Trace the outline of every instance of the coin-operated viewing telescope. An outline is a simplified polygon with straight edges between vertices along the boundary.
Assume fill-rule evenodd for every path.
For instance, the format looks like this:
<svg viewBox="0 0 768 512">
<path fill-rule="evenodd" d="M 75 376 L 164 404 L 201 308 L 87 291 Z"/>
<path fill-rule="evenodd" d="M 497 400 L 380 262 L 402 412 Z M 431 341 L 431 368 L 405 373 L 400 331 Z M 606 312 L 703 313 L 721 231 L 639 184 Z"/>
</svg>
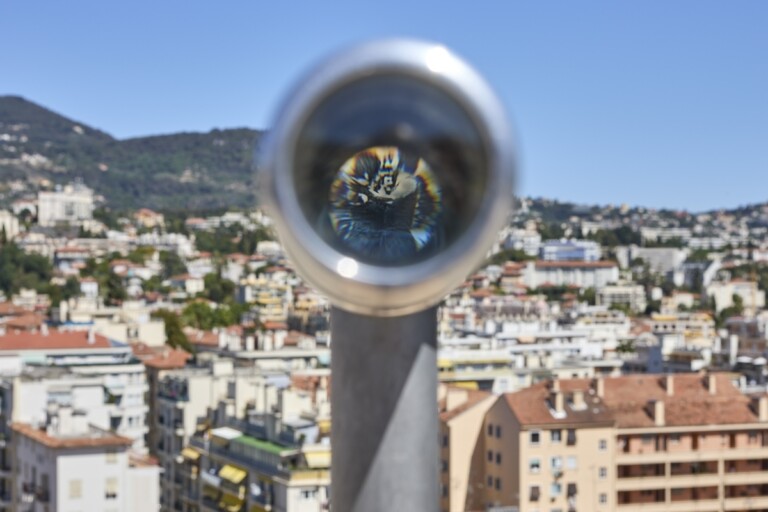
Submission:
<svg viewBox="0 0 768 512">
<path fill-rule="evenodd" d="M 332 505 L 335 510 L 438 510 L 438 465 L 436 403 L 436 304 L 482 261 L 511 210 L 514 155 L 510 129 L 500 102 L 477 72 L 442 46 L 409 40 L 389 40 L 362 45 L 333 56 L 312 70 L 287 97 L 259 157 L 263 202 L 274 218 L 282 242 L 298 272 L 332 301 Z"/>
</svg>

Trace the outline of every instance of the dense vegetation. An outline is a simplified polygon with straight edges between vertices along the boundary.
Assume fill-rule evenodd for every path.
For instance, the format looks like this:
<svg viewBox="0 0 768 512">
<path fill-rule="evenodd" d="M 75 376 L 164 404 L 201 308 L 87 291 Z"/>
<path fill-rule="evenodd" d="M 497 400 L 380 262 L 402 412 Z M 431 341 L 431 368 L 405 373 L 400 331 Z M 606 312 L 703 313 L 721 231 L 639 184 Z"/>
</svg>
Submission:
<svg viewBox="0 0 768 512">
<path fill-rule="evenodd" d="M 0 132 L 13 136 L 14 140 L 0 146 L 0 176 L 3 180 L 16 179 L 47 178 L 58 183 L 78 177 L 105 197 L 113 209 L 147 207 L 155 209 L 178 210 L 241 206 L 252 206 L 255 202 L 253 151 L 262 133 L 251 129 L 213 130 L 207 133 L 183 133 L 118 140 L 103 132 L 66 118 L 19 97 L 0 96 Z M 41 155 L 47 159 L 33 163 L 21 159 L 22 154 Z"/>
</svg>

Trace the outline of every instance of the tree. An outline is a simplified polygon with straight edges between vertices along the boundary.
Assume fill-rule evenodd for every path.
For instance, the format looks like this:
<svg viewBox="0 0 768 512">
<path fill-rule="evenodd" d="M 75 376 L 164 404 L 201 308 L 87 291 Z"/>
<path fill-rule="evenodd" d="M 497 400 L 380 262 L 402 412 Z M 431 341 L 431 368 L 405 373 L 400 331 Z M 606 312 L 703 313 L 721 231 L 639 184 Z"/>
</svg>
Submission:
<svg viewBox="0 0 768 512">
<path fill-rule="evenodd" d="M 164 309 L 160 309 L 151 314 L 153 317 L 162 319 L 165 324 L 166 344 L 174 348 L 180 348 L 190 353 L 194 353 L 193 348 L 188 338 L 184 332 L 179 318 L 174 312 Z"/>
<path fill-rule="evenodd" d="M 160 261 L 163 266 L 163 270 L 162 275 L 163 279 L 168 279 L 173 276 L 187 273 L 187 268 L 186 266 L 178 254 L 170 251 L 160 251 L 159 258 Z"/>
<path fill-rule="evenodd" d="M 204 276 L 205 296 L 210 300 L 214 302 L 221 303 L 228 301 L 226 300 L 232 301 L 234 297 L 235 285 L 232 281 L 221 277 L 218 273 L 210 273 Z"/>
<path fill-rule="evenodd" d="M 105 283 L 105 297 L 107 302 L 113 304 L 121 304 L 128 296 L 121 277 L 111 271 L 107 277 Z"/>
</svg>

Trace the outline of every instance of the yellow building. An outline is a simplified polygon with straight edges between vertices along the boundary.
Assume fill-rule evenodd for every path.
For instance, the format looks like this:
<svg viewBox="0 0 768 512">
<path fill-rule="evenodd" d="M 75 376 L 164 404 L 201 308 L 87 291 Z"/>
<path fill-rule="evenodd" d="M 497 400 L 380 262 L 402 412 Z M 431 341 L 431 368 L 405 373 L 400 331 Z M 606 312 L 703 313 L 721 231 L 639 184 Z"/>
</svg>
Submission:
<svg viewBox="0 0 768 512">
<path fill-rule="evenodd" d="M 640 375 L 592 379 L 571 379 L 537 384 L 519 392 L 501 396 L 487 412 L 482 428 L 485 439 L 477 442 L 485 451 L 483 476 L 486 507 L 517 507 L 520 512 L 609 512 L 768 511 L 768 396 L 747 397 L 735 385 L 731 374 L 679 374 L 674 376 Z"/>
</svg>

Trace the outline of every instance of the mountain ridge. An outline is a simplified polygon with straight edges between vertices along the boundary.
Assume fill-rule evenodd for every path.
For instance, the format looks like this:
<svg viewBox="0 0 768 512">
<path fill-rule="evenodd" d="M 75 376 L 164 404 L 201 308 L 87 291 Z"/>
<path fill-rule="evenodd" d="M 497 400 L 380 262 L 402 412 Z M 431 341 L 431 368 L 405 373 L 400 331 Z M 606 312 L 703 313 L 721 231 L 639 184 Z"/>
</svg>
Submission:
<svg viewBox="0 0 768 512">
<path fill-rule="evenodd" d="M 0 175 L 4 180 L 49 181 L 57 182 L 80 178 L 106 198 L 109 205 L 117 209 L 129 209 L 141 207 L 169 210 L 254 206 L 255 202 L 255 170 L 253 164 L 253 151 L 262 135 L 261 131 L 248 128 L 214 129 L 208 132 L 186 132 L 117 139 L 107 133 L 71 119 L 19 96 L 0 96 Z"/>
</svg>

